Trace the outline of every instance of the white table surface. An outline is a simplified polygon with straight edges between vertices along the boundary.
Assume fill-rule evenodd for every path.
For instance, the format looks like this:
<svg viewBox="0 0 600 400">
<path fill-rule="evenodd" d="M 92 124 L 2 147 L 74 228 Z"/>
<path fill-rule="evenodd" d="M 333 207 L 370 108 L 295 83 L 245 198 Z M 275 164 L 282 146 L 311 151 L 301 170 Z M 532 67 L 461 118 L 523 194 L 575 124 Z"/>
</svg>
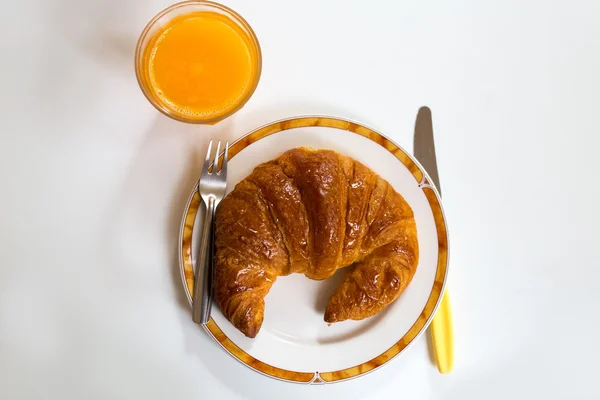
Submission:
<svg viewBox="0 0 600 400">
<path fill-rule="evenodd" d="M 0 31 L 0 172 L 2 192 L 0 206 L 0 399 L 282 399 L 504 399 L 508 398 L 597 399 L 600 323 L 596 306 L 600 303 L 599 212 L 600 1 L 585 1 L 252 1 L 228 1 L 254 26 L 263 48 L 264 68 L 259 88 L 247 106 L 233 117 L 210 128 L 173 122 L 154 110 L 138 89 L 133 70 L 134 43 L 148 19 L 171 2 L 164 0 L 31 0 L 3 3 Z M 191 320 L 176 265 L 176 240 L 184 203 L 198 174 L 208 138 L 233 139 L 270 120 L 301 114 L 334 114 L 361 121 L 382 131 L 411 151 L 415 115 L 420 105 L 432 107 L 440 173 L 451 238 L 451 291 L 456 335 L 456 365 L 453 374 L 441 377 L 430 361 L 424 337 L 393 363 L 367 376 L 341 384 L 308 387 L 280 382 L 254 373 L 227 355 Z"/>
</svg>

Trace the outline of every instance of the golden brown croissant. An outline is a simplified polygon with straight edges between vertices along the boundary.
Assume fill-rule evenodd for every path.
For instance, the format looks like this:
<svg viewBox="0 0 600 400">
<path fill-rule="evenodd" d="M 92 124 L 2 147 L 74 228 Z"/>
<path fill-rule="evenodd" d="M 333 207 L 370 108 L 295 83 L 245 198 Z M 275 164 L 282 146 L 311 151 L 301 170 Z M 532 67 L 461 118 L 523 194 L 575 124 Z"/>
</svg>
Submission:
<svg viewBox="0 0 600 400">
<path fill-rule="evenodd" d="M 304 273 L 307 278 L 319 280 L 329 278 L 337 269 L 353 265 L 329 301 L 325 314 L 325 322 L 336 322 L 349 319 L 358 320 L 373 316 L 397 298 L 409 284 L 416 270 L 418 259 L 418 248 L 416 226 L 410 206 L 389 184 L 362 164 L 332 151 L 299 148 L 288 151 L 276 159 L 260 165 L 231 192 L 221 203 L 217 211 L 214 289 L 216 301 L 225 316 L 245 335 L 254 338 L 262 325 L 264 314 L 264 299 L 277 277 L 294 273 Z"/>
</svg>

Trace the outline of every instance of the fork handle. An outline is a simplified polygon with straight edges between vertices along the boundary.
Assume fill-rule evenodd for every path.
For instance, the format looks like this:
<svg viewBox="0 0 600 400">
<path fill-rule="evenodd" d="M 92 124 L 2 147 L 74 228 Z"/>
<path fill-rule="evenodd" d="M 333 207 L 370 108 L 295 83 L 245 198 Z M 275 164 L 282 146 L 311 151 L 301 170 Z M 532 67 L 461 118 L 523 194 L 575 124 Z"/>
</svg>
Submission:
<svg viewBox="0 0 600 400">
<path fill-rule="evenodd" d="M 204 219 L 202 233 L 197 261 L 196 275 L 196 279 L 194 287 L 193 308 L 193 321 L 200 324 L 207 324 L 210 319 L 212 296 L 213 265 L 212 258 L 213 237 L 212 230 L 216 202 L 214 196 L 208 196 L 206 204 L 206 214 Z"/>
</svg>

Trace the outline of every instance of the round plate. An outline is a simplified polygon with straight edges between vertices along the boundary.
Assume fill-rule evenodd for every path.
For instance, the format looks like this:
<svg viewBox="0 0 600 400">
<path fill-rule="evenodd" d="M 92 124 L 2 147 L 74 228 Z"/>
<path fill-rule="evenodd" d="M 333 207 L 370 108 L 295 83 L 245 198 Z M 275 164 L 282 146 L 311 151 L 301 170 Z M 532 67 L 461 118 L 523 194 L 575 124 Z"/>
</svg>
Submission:
<svg viewBox="0 0 600 400">
<path fill-rule="evenodd" d="M 380 133 L 356 123 L 333 117 L 298 117 L 272 123 L 245 135 L 230 146 L 227 183 L 229 192 L 259 164 L 275 158 L 291 148 L 306 146 L 318 149 L 330 149 L 360 161 L 390 183 L 405 199 L 413 210 L 417 227 L 420 254 L 418 267 L 412 282 L 397 300 L 376 316 L 360 321 L 346 321 L 330 325 L 324 322 L 323 315 L 329 297 L 346 272 L 342 269 L 329 279 L 322 281 L 312 281 L 300 274 L 280 277 L 267 295 L 264 322 L 256 339 L 247 338 L 225 319 L 218 307 L 213 304 L 211 321 L 206 326 L 207 332 L 231 355 L 254 370 L 275 378 L 298 383 L 323 383 L 336 382 L 360 376 L 382 366 L 407 348 L 427 327 L 441 298 L 447 274 L 448 244 L 446 224 L 439 197 L 421 166 L 405 151 Z M 193 291 L 195 258 L 197 251 L 198 233 L 203 211 L 198 212 L 201 201 L 195 187 L 185 209 L 180 238 L 180 265 L 185 292 L 190 302 Z"/>
</svg>

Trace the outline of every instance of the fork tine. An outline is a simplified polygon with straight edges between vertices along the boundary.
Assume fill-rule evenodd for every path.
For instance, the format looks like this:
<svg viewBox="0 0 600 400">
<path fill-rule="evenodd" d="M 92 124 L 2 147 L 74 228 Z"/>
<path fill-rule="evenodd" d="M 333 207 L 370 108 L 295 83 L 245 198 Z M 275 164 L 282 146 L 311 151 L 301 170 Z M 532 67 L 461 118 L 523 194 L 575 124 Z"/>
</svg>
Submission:
<svg viewBox="0 0 600 400">
<path fill-rule="evenodd" d="M 227 173 L 228 152 L 229 147 L 228 145 L 228 141 L 226 141 L 225 146 L 225 150 L 224 152 L 222 164 L 221 171 L 219 171 L 219 175 L 220 174 L 222 173 L 226 175 Z"/>
<path fill-rule="evenodd" d="M 213 172 L 214 172 L 218 174 L 219 168 L 218 170 L 219 164 L 219 156 L 221 144 L 221 143 L 220 139 L 217 143 L 217 146 L 214 160 L 213 167 Z"/>
<path fill-rule="evenodd" d="M 210 164 L 211 153 L 212 147 L 212 140 L 210 140 L 205 160 L 203 167 L 202 172 L 203 175 L 209 173 L 208 169 Z"/>
</svg>

